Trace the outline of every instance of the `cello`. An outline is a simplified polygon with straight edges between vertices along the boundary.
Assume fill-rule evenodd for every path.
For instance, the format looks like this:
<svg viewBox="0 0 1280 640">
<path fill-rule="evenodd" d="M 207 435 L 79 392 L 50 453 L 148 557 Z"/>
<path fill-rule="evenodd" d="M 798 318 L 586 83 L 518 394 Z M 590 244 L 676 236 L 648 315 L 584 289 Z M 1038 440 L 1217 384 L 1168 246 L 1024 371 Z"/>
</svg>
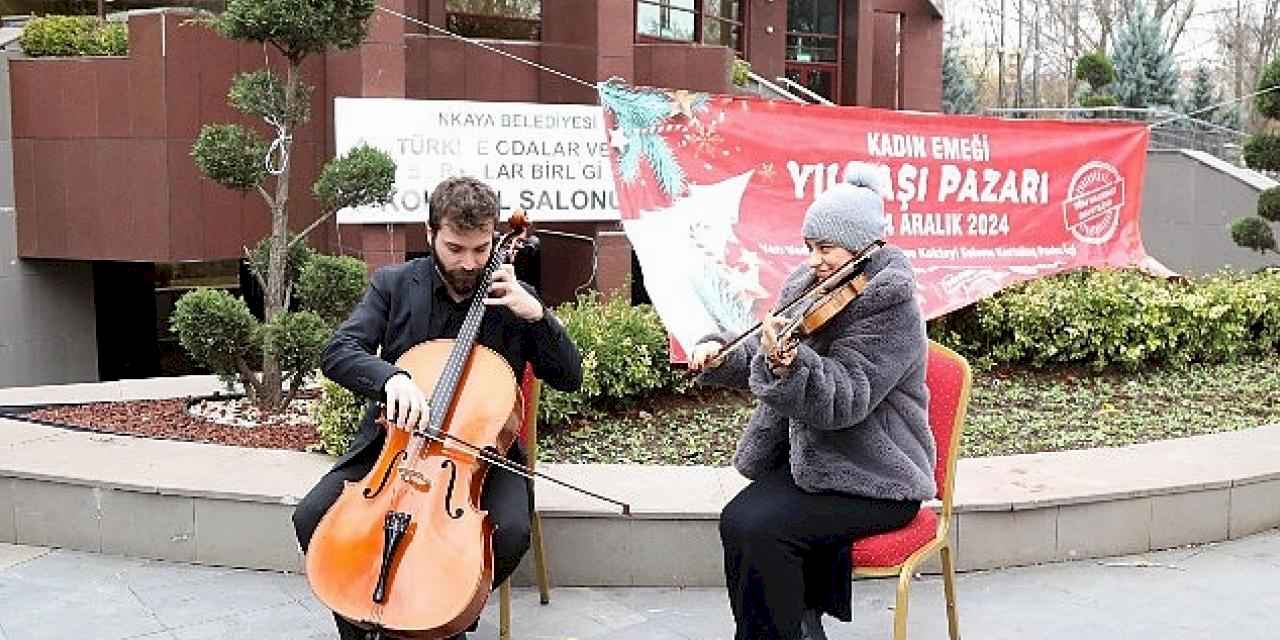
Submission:
<svg viewBox="0 0 1280 640">
<path fill-rule="evenodd" d="M 382 451 L 369 473 L 358 482 L 349 483 L 320 521 L 310 543 L 305 562 L 307 579 L 316 598 L 346 620 L 390 638 L 444 638 L 466 630 L 482 611 L 492 587 L 494 564 L 492 545 L 493 523 L 480 506 L 485 477 L 492 465 L 529 477 L 537 476 L 617 504 L 629 515 L 629 506 L 536 473 L 504 458 L 518 434 L 524 409 L 514 373 L 505 358 L 476 341 L 485 310 L 483 298 L 498 267 L 512 258 L 519 239 L 527 233 L 527 218 L 518 210 L 510 217 L 511 230 L 497 242 L 479 282 L 457 338 L 426 341 L 411 348 L 395 361 L 429 397 L 429 415 L 413 433 L 387 425 L 385 414 L 379 419 L 387 431 Z"/>
</svg>

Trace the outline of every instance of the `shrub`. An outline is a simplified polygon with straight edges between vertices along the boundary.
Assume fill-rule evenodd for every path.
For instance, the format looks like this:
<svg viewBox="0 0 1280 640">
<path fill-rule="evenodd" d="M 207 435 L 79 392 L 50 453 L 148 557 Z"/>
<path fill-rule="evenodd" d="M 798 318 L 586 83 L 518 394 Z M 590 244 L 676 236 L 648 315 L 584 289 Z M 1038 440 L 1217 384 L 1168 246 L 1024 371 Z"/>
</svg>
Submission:
<svg viewBox="0 0 1280 640">
<path fill-rule="evenodd" d="M 1259 196 L 1257 211 L 1258 216 L 1271 222 L 1280 222 L 1280 187 L 1273 187 L 1262 192 Z"/>
<path fill-rule="evenodd" d="M 1271 91 L 1266 93 L 1260 93 L 1254 97 L 1254 103 L 1258 112 L 1267 118 L 1274 119 L 1280 119 L 1280 91 Z M 1280 57 L 1276 57 L 1266 66 L 1258 81 L 1256 89 L 1262 91 L 1280 85 Z"/>
<path fill-rule="evenodd" d="M 227 382 L 239 382 L 251 400 L 256 403 L 269 397 L 280 409 L 289 404 L 318 366 L 324 347 L 333 334 L 334 324 L 322 315 L 333 316 L 353 304 L 363 289 L 365 265 L 354 258 L 312 257 L 311 250 L 300 244 L 290 251 L 292 269 L 295 262 L 317 263 L 301 288 L 311 287 L 302 300 L 301 311 L 281 311 L 268 323 L 262 324 L 252 315 L 244 301 L 222 290 L 198 289 L 183 296 L 177 303 L 171 325 L 180 342 L 194 360 L 218 374 Z M 269 387 L 257 373 L 267 371 L 266 361 L 276 361 L 281 381 L 289 381 L 287 396 L 282 385 Z M 256 253 L 259 261 L 266 260 L 265 241 Z"/>
<path fill-rule="evenodd" d="M 238 376 L 240 363 L 250 356 L 257 322 L 243 301 L 222 290 L 212 289 L 199 289 L 183 296 L 176 304 L 171 320 L 172 329 L 182 345 L 195 360 L 202 363 L 224 378 Z"/>
<path fill-rule="evenodd" d="M 1230 231 L 1233 241 L 1239 246 L 1263 253 L 1267 251 L 1276 251 L 1277 247 L 1273 233 L 1266 221 L 1258 217 L 1251 216 L 1244 218 L 1238 219 L 1231 224 Z"/>
<path fill-rule="evenodd" d="M 1264 133 L 1260 133 L 1251 136 L 1245 144 L 1243 151 L 1243 157 L 1247 166 L 1253 169 L 1259 170 L 1280 171 L 1280 135 Z"/>
<path fill-rule="evenodd" d="M 364 405 L 364 401 L 349 390 L 326 378 L 322 378 L 320 386 L 321 394 L 319 401 L 312 407 L 311 416 L 320 437 L 319 450 L 331 455 L 340 455 L 348 449 L 355 435 Z"/>
<path fill-rule="evenodd" d="M 1099 90 L 1114 81 L 1116 76 L 1113 64 L 1102 52 L 1095 52 L 1081 56 L 1076 63 L 1075 78 L 1087 82 L 1095 90 Z"/>
<path fill-rule="evenodd" d="M 273 353 L 277 356 L 281 369 L 293 373 L 297 381 L 294 388 L 318 367 L 322 350 L 332 334 L 332 329 L 321 317 L 310 311 L 282 312 L 270 322 L 263 324 L 260 329 L 259 344 L 270 344 Z"/>
<path fill-rule="evenodd" d="M 353 257 L 320 255 L 310 259 L 302 269 L 297 287 L 298 292 L 305 306 L 334 327 L 345 319 L 361 297 L 368 281 L 366 264 Z"/>
<path fill-rule="evenodd" d="M 1085 364 L 1097 369 L 1115 367 L 1131 370 L 1149 364 L 1185 365 L 1189 363 L 1231 361 L 1241 357 L 1273 352 L 1280 341 L 1280 274 L 1265 272 L 1253 276 L 1225 273 L 1185 283 L 1170 282 L 1131 271 L 1079 271 L 1024 283 L 929 324 L 931 337 L 968 355 L 980 369 L 1002 364 L 1024 364 L 1036 367 L 1066 364 Z"/>
<path fill-rule="evenodd" d="M 263 180 L 267 172 L 263 160 L 268 151 L 268 144 L 254 131 L 235 124 L 217 125 L 205 124 L 193 144 L 191 154 L 198 168 L 207 176 L 226 187 L 243 191 L 254 188 Z"/>
<path fill-rule="evenodd" d="M 286 283 L 297 283 L 304 268 L 315 257 L 316 253 L 304 243 L 300 242 L 295 243 L 296 236 L 288 235 L 289 244 L 286 268 Z M 269 265 L 271 250 L 271 236 L 266 236 L 258 243 L 253 252 L 253 259 L 250 265 L 251 270 L 263 280 L 264 284 L 268 281 Z"/>
<path fill-rule="evenodd" d="M 1090 108 L 1109 107 L 1116 106 L 1118 103 L 1115 97 L 1107 94 L 1089 94 L 1080 99 L 1080 106 Z"/>
<path fill-rule="evenodd" d="M 92 16 L 54 16 L 34 17 L 26 24 L 20 37 L 20 44 L 25 54 L 32 57 L 49 56 L 121 56 L 127 54 L 127 26 L 122 22 L 103 22 Z"/>
<path fill-rule="evenodd" d="M 748 61 L 735 57 L 731 67 L 731 80 L 734 85 L 740 87 L 745 87 L 749 79 L 749 73 L 751 69 L 751 65 Z"/>
<path fill-rule="evenodd" d="M 588 294 L 555 310 L 583 356 L 583 382 L 580 390 L 566 394 L 546 387 L 539 404 L 539 419 L 548 424 L 561 423 L 575 417 L 596 417 L 609 409 L 627 405 L 647 394 L 664 389 L 682 389 L 687 387 L 684 377 L 670 366 L 667 333 L 653 308 L 647 305 L 634 306 L 617 296 L 603 303 L 596 294 Z"/>
</svg>

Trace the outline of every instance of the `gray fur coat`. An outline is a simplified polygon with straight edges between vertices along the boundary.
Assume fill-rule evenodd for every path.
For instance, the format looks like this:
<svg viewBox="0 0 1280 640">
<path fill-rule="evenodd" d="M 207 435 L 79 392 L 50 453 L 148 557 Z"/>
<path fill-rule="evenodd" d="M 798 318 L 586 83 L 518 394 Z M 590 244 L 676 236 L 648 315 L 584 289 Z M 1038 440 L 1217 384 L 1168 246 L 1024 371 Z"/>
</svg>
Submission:
<svg viewBox="0 0 1280 640">
<path fill-rule="evenodd" d="M 733 464 L 743 475 L 754 480 L 788 462 L 797 485 L 807 492 L 832 492 L 895 500 L 924 500 L 934 497 L 935 443 L 928 425 L 928 393 L 925 383 L 927 340 L 923 318 L 915 296 L 915 280 L 906 256 L 897 247 L 885 246 L 873 255 L 865 272 L 870 281 L 863 293 L 823 327 L 803 340 L 789 372 L 780 377 L 771 372 L 761 351 L 758 335 L 729 354 L 720 366 L 702 372 L 699 383 L 750 388 L 759 402 L 738 444 Z M 793 299 L 813 282 L 812 272 L 804 265 L 788 277 L 779 299 L 786 301 Z"/>
</svg>

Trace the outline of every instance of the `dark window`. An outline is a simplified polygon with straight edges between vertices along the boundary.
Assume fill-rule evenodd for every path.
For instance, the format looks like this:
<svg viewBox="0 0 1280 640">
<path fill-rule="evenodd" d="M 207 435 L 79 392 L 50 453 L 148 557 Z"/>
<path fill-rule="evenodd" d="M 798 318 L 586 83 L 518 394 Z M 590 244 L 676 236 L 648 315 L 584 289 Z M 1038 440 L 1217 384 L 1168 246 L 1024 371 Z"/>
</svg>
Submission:
<svg viewBox="0 0 1280 640">
<path fill-rule="evenodd" d="M 688 42 L 694 41 L 697 14 L 695 0 L 637 0 L 636 10 L 637 34 L 660 40 Z"/>
<path fill-rule="evenodd" d="M 827 62 L 834 63 L 838 61 L 839 39 L 839 0 L 788 0 L 788 21 L 786 51 L 786 59 L 795 62 Z"/>
<path fill-rule="evenodd" d="M 641 42 L 683 42 L 728 47 L 737 52 L 739 56 L 745 56 L 745 10 L 743 0 L 636 0 L 636 28 L 637 40 Z"/>
<path fill-rule="evenodd" d="M 447 0 L 447 29 L 464 37 L 507 40 L 541 40 L 541 0 Z"/>
</svg>

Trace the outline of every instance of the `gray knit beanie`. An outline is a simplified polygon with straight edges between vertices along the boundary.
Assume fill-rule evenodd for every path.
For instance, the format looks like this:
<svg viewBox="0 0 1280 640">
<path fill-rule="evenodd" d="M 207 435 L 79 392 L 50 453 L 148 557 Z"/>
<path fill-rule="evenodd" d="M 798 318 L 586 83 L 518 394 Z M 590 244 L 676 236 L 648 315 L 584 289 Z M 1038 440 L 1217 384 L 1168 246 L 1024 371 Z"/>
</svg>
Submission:
<svg viewBox="0 0 1280 640">
<path fill-rule="evenodd" d="M 806 211 L 802 227 L 802 236 L 807 240 L 832 242 L 856 254 L 872 243 L 884 239 L 886 224 L 883 199 L 884 187 L 880 174 L 875 166 L 864 163 L 856 163 L 846 170 L 844 181 L 818 195 Z"/>
</svg>

